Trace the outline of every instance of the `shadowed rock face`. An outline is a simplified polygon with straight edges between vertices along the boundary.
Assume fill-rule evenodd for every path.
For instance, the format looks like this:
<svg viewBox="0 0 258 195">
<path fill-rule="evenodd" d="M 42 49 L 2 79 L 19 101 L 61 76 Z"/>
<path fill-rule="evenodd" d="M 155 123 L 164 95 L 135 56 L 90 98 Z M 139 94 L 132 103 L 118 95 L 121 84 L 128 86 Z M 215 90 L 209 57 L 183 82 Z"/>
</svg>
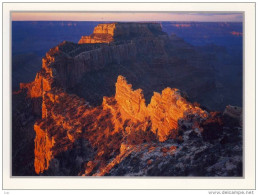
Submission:
<svg viewBox="0 0 258 195">
<path fill-rule="evenodd" d="M 38 77 L 44 77 L 44 88 L 51 84 L 51 78 L 54 78 L 54 86 L 58 86 L 85 99 L 95 106 L 101 104 L 103 96 L 112 96 L 114 93 L 114 86 L 118 75 L 122 75 L 137 88 L 142 88 L 147 102 L 149 102 L 154 90 L 160 92 L 166 87 L 177 88 L 186 92 L 192 101 L 196 101 L 211 109 L 218 109 L 222 110 L 225 106 L 221 104 L 221 94 L 218 94 L 213 65 L 213 57 L 199 52 L 193 47 L 182 40 L 171 37 L 162 32 L 159 24 L 149 24 L 119 23 L 110 25 L 123 29 L 139 29 L 128 31 L 136 32 L 140 31 L 139 35 L 130 33 L 124 37 L 114 38 L 114 41 L 108 44 L 104 43 L 97 43 L 77 44 L 69 42 L 63 42 L 49 51 L 43 59 L 43 65 L 45 68 L 38 73 Z M 104 29 L 103 33 L 107 33 Z"/>
<path fill-rule="evenodd" d="M 31 111 L 34 117 L 30 122 L 30 128 L 34 128 L 36 135 L 34 141 L 34 169 L 36 174 L 45 175 L 109 175 L 118 175 L 122 173 L 115 169 L 125 160 L 133 161 L 136 167 L 139 160 L 138 155 L 142 155 L 141 150 L 148 148 L 149 153 L 159 150 L 165 155 L 173 156 L 178 148 L 183 149 L 179 144 L 189 143 L 189 139 L 198 137 L 198 141 L 192 141 L 195 145 L 204 140 L 203 145 L 214 140 L 218 141 L 225 139 L 219 144 L 230 143 L 226 146 L 235 145 L 239 137 L 230 141 L 226 140 L 227 130 L 221 122 L 223 115 L 214 115 L 201 108 L 198 104 L 191 103 L 181 91 L 175 87 L 179 86 L 196 100 L 200 99 L 208 105 L 212 105 L 212 99 L 207 101 L 206 97 L 216 96 L 216 91 L 213 87 L 214 81 L 211 64 L 202 65 L 210 60 L 204 55 L 196 53 L 193 47 L 178 39 L 171 39 L 161 31 L 160 25 L 154 24 L 114 23 L 116 24 L 103 24 L 95 28 L 94 33 L 113 37 L 112 43 L 106 45 L 106 41 L 95 43 L 77 44 L 68 42 L 64 42 L 50 50 L 42 60 L 42 69 L 38 72 L 34 81 L 30 83 L 20 83 L 20 93 L 25 93 L 32 106 Z M 148 159 L 149 169 L 146 175 L 163 175 L 152 171 L 152 163 L 154 159 Z M 137 167 L 132 168 L 136 170 L 128 169 L 123 175 L 136 174 Z M 207 169 L 220 161 L 217 157 L 213 162 L 205 165 Z M 234 171 L 228 175 L 239 175 L 241 171 Z M 225 149 L 222 155 L 226 156 L 229 152 Z M 176 170 L 172 170 L 171 175 L 177 175 Z M 230 130 L 237 127 L 231 123 Z M 214 127 L 218 127 L 220 131 L 216 133 Z M 122 76 L 126 76 L 131 84 Z M 202 93 L 206 92 L 204 100 Z M 214 143 L 209 143 L 212 149 Z M 242 163 L 240 158 L 236 163 Z M 140 89 L 133 90 L 132 86 Z M 164 162 L 160 159 L 158 164 Z M 184 174 L 178 171 L 178 175 Z M 203 175 L 207 174 L 197 173 Z"/>
</svg>

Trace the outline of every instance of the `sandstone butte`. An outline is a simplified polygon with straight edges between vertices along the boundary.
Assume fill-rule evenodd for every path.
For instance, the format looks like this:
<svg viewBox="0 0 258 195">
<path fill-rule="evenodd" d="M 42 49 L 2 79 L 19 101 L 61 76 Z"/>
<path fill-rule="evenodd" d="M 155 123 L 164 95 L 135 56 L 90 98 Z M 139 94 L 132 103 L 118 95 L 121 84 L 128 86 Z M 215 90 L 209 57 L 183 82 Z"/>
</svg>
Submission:
<svg viewBox="0 0 258 195">
<path fill-rule="evenodd" d="M 27 97 L 32 99 L 35 107 L 34 112 L 42 117 L 35 123 L 34 128 L 36 133 L 34 155 L 35 153 L 34 167 L 37 174 L 42 173 L 49 168 L 50 162 L 57 155 L 64 151 L 70 150 L 74 142 L 79 139 L 84 139 L 89 141 L 92 147 L 97 149 L 96 154 L 90 162 L 86 163 L 85 170 L 80 175 L 90 175 L 95 166 L 100 162 L 101 176 L 107 172 L 127 154 L 123 149 L 128 145 L 136 145 L 145 141 L 149 142 L 155 140 L 162 142 L 170 138 L 175 138 L 177 135 L 178 124 L 179 120 L 186 119 L 190 116 L 194 116 L 200 119 L 205 119 L 209 117 L 209 113 L 189 102 L 181 95 L 180 90 L 168 88 L 164 89 L 161 94 L 154 92 L 150 102 L 147 106 L 146 104 L 142 89 L 133 90 L 131 85 L 127 83 L 126 79 L 122 76 L 118 76 L 115 87 L 116 91 L 114 97 L 103 97 L 103 104 L 92 108 L 86 100 L 75 95 L 67 93 L 65 89 L 69 83 L 64 80 L 66 78 L 61 65 L 68 62 L 64 60 L 72 60 L 59 48 L 67 46 L 65 42 L 50 50 L 42 60 L 42 69 L 38 72 L 34 81 L 26 84 L 21 83 L 20 88 L 27 91 Z M 115 24 L 103 24 L 97 26 L 94 30 L 94 34 L 106 34 L 114 37 L 120 35 L 120 29 L 128 27 Z M 120 151 L 119 153 L 111 164 L 106 161 L 111 158 L 110 154 L 116 151 Z M 143 34 L 149 34 L 146 25 L 142 24 L 143 28 L 137 27 L 132 29 L 141 29 Z M 153 28 L 159 30 L 160 26 L 151 24 Z M 80 43 L 84 43 L 83 36 Z M 97 39 L 94 35 L 94 42 Z"/>
<path fill-rule="evenodd" d="M 79 44 L 92 43 L 108 43 L 112 42 L 116 39 L 118 38 L 119 39 L 123 38 L 124 39 L 129 37 L 131 38 L 134 36 L 139 36 L 144 37 L 153 36 L 153 32 L 162 32 L 162 30 L 160 24 L 156 23 L 109 23 L 107 24 L 100 24 L 95 27 L 93 32 L 94 33 L 89 36 L 82 36 L 80 40 L 79 39 Z M 148 30 L 152 28 L 152 31 Z"/>
</svg>

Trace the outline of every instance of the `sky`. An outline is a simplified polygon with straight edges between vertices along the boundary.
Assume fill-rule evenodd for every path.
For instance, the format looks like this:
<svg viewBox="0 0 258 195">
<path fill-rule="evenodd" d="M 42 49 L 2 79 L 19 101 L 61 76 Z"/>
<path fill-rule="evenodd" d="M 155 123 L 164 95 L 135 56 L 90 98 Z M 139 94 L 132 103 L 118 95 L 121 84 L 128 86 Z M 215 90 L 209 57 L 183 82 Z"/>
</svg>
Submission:
<svg viewBox="0 0 258 195">
<path fill-rule="evenodd" d="M 211 13 L 189 12 L 164 12 L 160 13 L 156 12 L 144 12 L 146 13 L 141 12 L 137 13 L 138 12 L 101 12 L 68 12 L 12 12 L 12 20 L 15 21 L 188 21 L 211 22 L 243 22 L 243 15 L 240 13 L 223 13 L 219 12 L 215 13 L 215 12 Z"/>
</svg>

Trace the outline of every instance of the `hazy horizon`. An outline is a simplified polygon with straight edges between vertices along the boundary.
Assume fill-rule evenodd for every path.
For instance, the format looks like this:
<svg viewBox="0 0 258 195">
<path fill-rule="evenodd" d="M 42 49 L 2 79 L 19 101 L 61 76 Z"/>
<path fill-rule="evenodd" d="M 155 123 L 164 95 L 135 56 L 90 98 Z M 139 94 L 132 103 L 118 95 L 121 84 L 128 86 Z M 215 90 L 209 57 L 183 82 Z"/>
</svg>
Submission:
<svg viewBox="0 0 258 195">
<path fill-rule="evenodd" d="M 240 21 L 224 21 L 226 22 L 220 21 L 161 21 L 163 20 L 157 21 L 96 21 L 87 21 L 69 20 L 14 20 L 11 22 L 90 22 L 107 23 L 156 23 L 160 22 L 181 23 L 243 23 Z"/>
<path fill-rule="evenodd" d="M 68 12 L 12 12 L 12 21 L 75 21 L 80 22 L 78 21 L 111 22 L 158 22 L 163 21 L 163 22 L 167 21 L 182 22 L 243 22 L 243 13 L 218 13 L 210 12 L 212 13 L 190 12 L 176 12 L 172 13 L 166 12 L 140 12 L 134 13 L 136 12 L 121 12 L 117 13 L 105 12 L 89 12 L 85 13 L 79 12 L 80 13 Z"/>
</svg>

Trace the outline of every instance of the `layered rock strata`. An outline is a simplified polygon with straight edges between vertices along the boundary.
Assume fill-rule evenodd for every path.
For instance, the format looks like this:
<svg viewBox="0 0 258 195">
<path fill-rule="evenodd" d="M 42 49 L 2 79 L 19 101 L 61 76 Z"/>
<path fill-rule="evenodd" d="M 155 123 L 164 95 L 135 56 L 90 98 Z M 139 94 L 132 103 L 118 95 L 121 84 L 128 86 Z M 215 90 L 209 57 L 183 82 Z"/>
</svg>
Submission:
<svg viewBox="0 0 258 195">
<path fill-rule="evenodd" d="M 147 37 L 157 35 L 165 35 L 165 34 L 162 30 L 160 24 L 156 23 L 108 23 L 106 24 L 100 24 L 94 28 L 93 34 L 89 36 L 82 36 L 80 40 L 79 39 L 79 44 L 90 43 L 109 43 L 120 39 L 131 39 L 137 37 Z"/>
<path fill-rule="evenodd" d="M 122 121 L 120 126 L 123 127 L 124 122 L 128 120 L 139 123 L 143 124 L 149 121 L 151 125 L 151 131 L 158 136 L 159 141 L 165 141 L 172 132 L 177 130 L 178 126 L 178 120 L 185 117 L 185 118 L 189 115 L 196 115 L 205 120 L 208 116 L 208 112 L 203 110 L 196 106 L 186 101 L 181 95 L 179 90 L 174 88 L 175 89 L 168 88 L 164 89 L 161 94 L 154 92 L 154 95 L 152 96 L 150 104 L 146 105 L 142 90 L 140 89 L 134 91 L 132 88 L 132 85 L 128 84 L 124 77 L 119 76 L 117 80 L 116 87 L 116 93 L 115 98 Z M 145 131 L 148 126 L 144 126 L 140 127 Z M 115 105 L 112 110 L 116 112 Z M 113 113 L 113 117 L 118 114 Z"/>
</svg>

